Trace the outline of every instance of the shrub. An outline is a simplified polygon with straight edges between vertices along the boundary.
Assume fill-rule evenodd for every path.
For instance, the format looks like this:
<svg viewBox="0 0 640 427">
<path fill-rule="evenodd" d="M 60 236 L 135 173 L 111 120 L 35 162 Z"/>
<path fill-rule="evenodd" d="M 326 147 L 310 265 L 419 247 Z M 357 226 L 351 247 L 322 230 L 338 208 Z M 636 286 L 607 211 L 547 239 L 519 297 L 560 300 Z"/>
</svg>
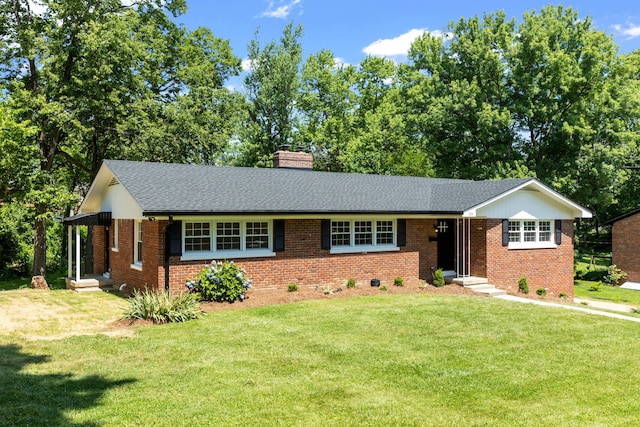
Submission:
<svg viewBox="0 0 640 427">
<path fill-rule="evenodd" d="M 584 279 L 587 274 L 587 270 L 586 270 L 582 268 L 578 268 L 580 269 L 576 269 L 574 274 L 574 278 L 578 280 L 584 280 Z"/>
<path fill-rule="evenodd" d="M 586 272 L 582 278 L 582 280 L 591 281 L 601 281 L 607 273 L 605 270 L 594 270 Z"/>
<path fill-rule="evenodd" d="M 354 288 L 356 285 L 356 283 L 354 279 L 350 278 L 351 279 L 348 279 L 346 286 L 348 288 Z"/>
<path fill-rule="evenodd" d="M 198 275 L 196 280 L 191 280 L 186 283 L 187 288 L 190 292 L 199 294 L 199 298 L 204 301 L 227 302 L 232 303 L 237 300 L 244 300 L 246 291 L 251 287 L 251 281 L 247 279 L 245 270 L 232 261 L 212 261 L 212 264 L 206 266 Z"/>
<path fill-rule="evenodd" d="M 133 296 L 129 300 L 129 305 L 124 311 L 123 318 L 131 320 L 138 319 L 145 320 L 149 320 L 156 324 L 162 324 L 172 322 L 183 322 L 201 317 L 203 313 L 200 309 L 199 304 L 195 296 L 188 293 L 180 294 L 172 297 L 168 292 L 159 293 L 156 291 L 148 290 L 142 291 L 134 290 Z"/>
<path fill-rule="evenodd" d="M 536 294 L 539 296 L 543 297 L 547 295 L 547 290 L 544 288 L 539 288 L 536 290 Z"/>
<path fill-rule="evenodd" d="M 591 284 L 589 288 L 589 291 L 593 292 L 597 292 L 601 290 L 600 289 L 602 284 L 601 282 L 596 282 L 592 284 Z"/>
<path fill-rule="evenodd" d="M 438 269 L 433 272 L 432 277 L 433 275 L 433 285 L 437 287 L 441 287 L 445 285 L 445 281 L 444 276 L 442 269 Z"/>
<path fill-rule="evenodd" d="M 394 285 L 397 286 L 403 286 L 404 282 L 404 279 L 401 277 L 398 277 L 394 278 Z"/>
<path fill-rule="evenodd" d="M 327 286 L 323 288 L 323 294 L 328 295 L 333 294 L 334 292 L 334 290 L 329 286 Z"/>
<path fill-rule="evenodd" d="M 560 292 L 559 295 L 560 298 L 563 299 L 568 299 L 568 295 L 565 293 L 564 292 Z"/>
<path fill-rule="evenodd" d="M 288 292 L 294 292 L 298 290 L 298 285 L 294 283 L 291 283 L 287 285 L 287 288 Z"/>
<path fill-rule="evenodd" d="M 528 279 L 527 281 L 526 277 L 522 277 L 518 280 L 518 284 L 519 292 L 526 294 L 530 293 L 529 292 Z"/>
<path fill-rule="evenodd" d="M 617 265 L 613 264 L 609 266 L 605 275 L 602 280 L 606 284 L 612 286 L 616 286 L 623 280 L 627 277 L 627 274 L 616 266 Z"/>
<path fill-rule="evenodd" d="M 383 286 L 379 288 L 381 292 L 382 291 L 386 291 L 388 290 L 386 286 Z"/>
</svg>

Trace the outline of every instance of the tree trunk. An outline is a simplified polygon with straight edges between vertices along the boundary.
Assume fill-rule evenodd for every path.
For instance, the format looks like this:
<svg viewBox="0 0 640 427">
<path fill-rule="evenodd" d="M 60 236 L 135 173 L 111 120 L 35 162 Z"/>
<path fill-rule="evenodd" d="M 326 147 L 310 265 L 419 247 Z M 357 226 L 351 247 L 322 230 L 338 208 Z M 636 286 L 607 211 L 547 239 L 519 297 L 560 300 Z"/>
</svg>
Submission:
<svg viewBox="0 0 640 427">
<path fill-rule="evenodd" d="M 46 218 L 38 218 L 35 220 L 34 231 L 34 260 L 32 274 L 35 276 L 41 275 L 42 276 L 46 276 Z M 38 215 L 37 209 L 35 214 Z"/>
</svg>

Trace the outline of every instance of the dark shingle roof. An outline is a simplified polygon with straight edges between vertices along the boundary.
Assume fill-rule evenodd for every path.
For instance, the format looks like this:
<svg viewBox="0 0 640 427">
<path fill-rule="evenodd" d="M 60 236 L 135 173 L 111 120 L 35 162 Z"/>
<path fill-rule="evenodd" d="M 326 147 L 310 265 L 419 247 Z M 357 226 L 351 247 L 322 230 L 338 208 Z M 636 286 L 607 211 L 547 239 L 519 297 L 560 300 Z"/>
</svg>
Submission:
<svg viewBox="0 0 640 427">
<path fill-rule="evenodd" d="M 264 169 L 106 160 L 105 164 L 139 204 L 145 215 L 216 213 L 405 213 L 459 213 L 493 198 L 530 180 L 518 179 L 491 181 L 477 181 L 322 172 L 290 169 Z"/>
</svg>

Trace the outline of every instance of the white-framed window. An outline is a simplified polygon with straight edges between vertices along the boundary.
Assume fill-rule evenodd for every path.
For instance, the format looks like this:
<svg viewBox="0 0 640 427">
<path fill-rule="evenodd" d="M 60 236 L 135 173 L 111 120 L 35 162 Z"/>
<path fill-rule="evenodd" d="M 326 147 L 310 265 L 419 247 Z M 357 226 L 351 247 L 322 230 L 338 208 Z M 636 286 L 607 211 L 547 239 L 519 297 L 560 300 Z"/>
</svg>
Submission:
<svg viewBox="0 0 640 427">
<path fill-rule="evenodd" d="M 396 228 L 394 220 L 357 219 L 355 220 L 331 220 L 331 253 L 358 252 L 374 252 L 379 251 L 400 250 L 396 245 Z"/>
<path fill-rule="evenodd" d="M 134 245 L 134 258 L 133 262 L 132 267 L 137 268 L 142 268 L 143 235 L 142 228 L 142 220 L 134 220 L 134 233 L 133 237 Z"/>
<path fill-rule="evenodd" d="M 556 247 L 556 243 L 552 231 L 553 220 L 509 220 L 508 226 L 509 248 L 549 248 Z"/>
<path fill-rule="evenodd" d="M 214 259 L 218 257 L 233 258 L 270 256 L 276 256 L 272 249 L 272 220 L 250 219 L 239 221 L 235 219 L 231 220 L 223 219 L 195 219 L 193 220 L 183 220 L 182 260 Z"/>
<path fill-rule="evenodd" d="M 119 220 L 114 218 L 113 223 L 113 238 L 112 251 L 117 252 L 119 248 Z"/>
</svg>

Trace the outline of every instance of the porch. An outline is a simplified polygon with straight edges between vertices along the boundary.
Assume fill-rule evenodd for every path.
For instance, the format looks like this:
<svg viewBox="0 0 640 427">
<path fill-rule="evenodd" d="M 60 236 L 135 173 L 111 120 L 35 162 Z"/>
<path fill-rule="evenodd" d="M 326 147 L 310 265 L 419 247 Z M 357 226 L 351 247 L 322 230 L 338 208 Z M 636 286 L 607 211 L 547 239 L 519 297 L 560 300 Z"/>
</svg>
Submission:
<svg viewBox="0 0 640 427">
<path fill-rule="evenodd" d="M 109 278 L 109 274 L 99 275 L 95 274 L 91 271 L 86 271 L 81 275 L 82 267 L 81 259 L 82 241 L 80 227 L 85 226 L 89 228 L 97 226 L 109 227 L 111 222 L 111 212 L 98 212 L 100 213 L 83 214 L 73 215 L 63 219 L 63 224 L 67 226 L 68 238 L 68 245 L 67 249 L 68 261 L 66 284 L 66 288 L 79 292 L 102 291 L 113 290 L 113 281 Z M 75 239 L 74 236 L 74 227 L 75 229 Z M 89 241 L 87 246 L 92 243 Z M 105 252 L 109 248 L 105 248 Z"/>
</svg>

